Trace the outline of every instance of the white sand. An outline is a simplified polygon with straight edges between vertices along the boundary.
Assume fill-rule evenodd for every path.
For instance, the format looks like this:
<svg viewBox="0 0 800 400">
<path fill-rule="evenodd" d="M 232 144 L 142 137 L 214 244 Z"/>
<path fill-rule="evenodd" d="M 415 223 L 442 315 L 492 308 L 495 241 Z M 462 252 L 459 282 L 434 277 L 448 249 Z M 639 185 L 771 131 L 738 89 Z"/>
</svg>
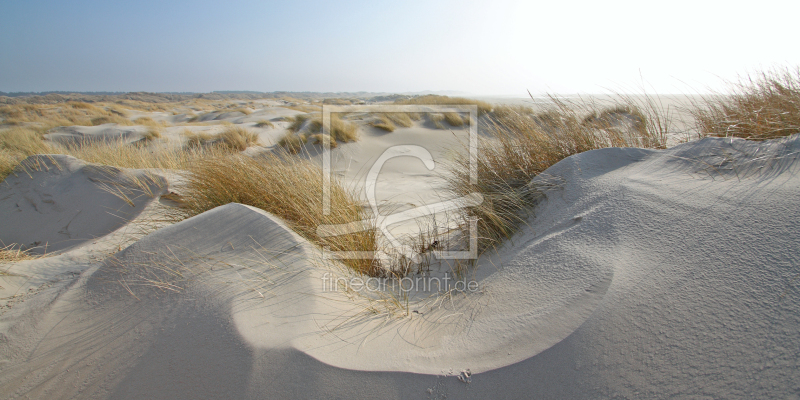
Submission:
<svg viewBox="0 0 800 400">
<path fill-rule="evenodd" d="M 707 139 L 666 150 L 604 149 L 569 157 L 536 179 L 550 186 L 529 225 L 498 253 L 484 256 L 469 277 L 479 283 L 479 292 L 437 296 L 425 292 L 409 298 L 410 318 L 386 318 L 392 308 L 323 289 L 323 276 L 345 273 L 320 261 L 316 249 L 265 212 L 233 203 L 157 231 L 101 263 L 62 257 L 14 263 L 7 272 L 47 283 L 0 316 L 3 362 L 0 366 L 0 393 L 4 397 L 61 398 L 553 398 L 664 397 L 758 398 L 800 396 L 800 273 L 799 269 L 800 137 L 789 140 L 757 143 L 739 140 Z M 337 169 L 345 177 L 355 177 L 385 146 L 442 133 L 410 130 L 386 134 L 366 131 L 361 142 L 340 146 Z M 122 286 L 122 281 L 186 287 L 181 293 L 163 293 L 146 286 Z M 68 275 L 37 267 L 44 263 L 70 264 L 80 275 Z M 410 195 L 397 186 L 386 201 L 409 202 Z M 35 177 L 30 186 L 59 176 L 53 172 Z M 32 231 L 49 236 L 59 227 L 47 225 Z M 398 174 L 403 165 L 387 165 L 387 174 Z M 7 207 L 11 200 L 0 195 L 0 206 Z M 30 209 L 19 216 L 36 216 Z"/>
</svg>

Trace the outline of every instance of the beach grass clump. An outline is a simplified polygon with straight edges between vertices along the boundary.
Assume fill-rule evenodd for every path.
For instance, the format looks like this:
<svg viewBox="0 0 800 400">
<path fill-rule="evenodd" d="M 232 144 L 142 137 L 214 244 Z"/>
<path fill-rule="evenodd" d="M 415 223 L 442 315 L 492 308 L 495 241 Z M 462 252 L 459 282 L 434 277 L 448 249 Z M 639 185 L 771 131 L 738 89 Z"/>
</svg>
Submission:
<svg viewBox="0 0 800 400">
<path fill-rule="evenodd" d="M 286 128 L 290 131 L 295 132 L 299 132 L 302 128 L 306 121 L 307 121 L 313 117 L 309 114 L 298 114 L 290 119 L 290 125 Z M 321 119 L 318 126 L 321 128 Z"/>
<path fill-rule="evenodd" d="M 273 128 L 275 127 L 274 123 L 268 120 L 259 120 L 255 125 L 256 127 L 261 128 Z"/>
<path fill-rule="evenodd" d="M 143 139 L 147 142 L 157 139 L 161 138 L 162 136 L 162 131 L 160 127 L 148 127 L 144 134 L 143 135 Z"/>
<path fill-rule="evenodd" d="M 407 128 L 413 126 L 413 121 L 420 120 L 422 116 L 418 113 L 398 112 L 386 112 L 382 113 L 376 113 L 372 115 L 377 119 L 368 124 L 372 126 L 384 130 L 388 132 L 392 132 L 397 129 L 398 126 Z"/>
<path fill-rule="evenodd" d="M 244 107 L 238 107 L 230 111 L 243 113 L 245 115 L 250 115 L 252 112 L 252 110 L 248 108 Z"/>
<path fill-rule="evenodd" d="M 421 115 L 419 113 L 397 112 L 387 112 L 385 113 L 381 113 L 381 118 L 384 118 L 389 121 L 398 126 L 407 128 L 413 126 L 413 121 L 417 121 L 421 119 Z"/>
<path fill-rule="evenodd" d="M 308 139 L 305 135 L 293 132 L 289 132 L 281 137 L 278 142 L 278 146 L 282 147 L 288 152 L 294 154 L 299 153 L 302 149 L 304 144 L 307 143 Z"/>
<path fill-rule="evenodd" d="M 786 68 L 777 68 L 746 76 L 737 82 L 728 82 L 729 94 L 716 94 L 706 97 L 694 106 L 691 112 L 700 136 L 735 137 L 753 140 L 766 140 L 791 135 L 800 132 L 800 67 L 793 70 Z"/>
<path fill-rule="evenodd" d="M 449 173 L 445 175 L 449 192 L 460 197 L 477 192 L 483 196 L 482 204 L 462 210 L 464 219 L 478 219 L 478 251 L 482 252 L 497 246 L 516 232 L 540 198 L 542 188 L 530 183 L 534 178 L 551 166 L 569 156 L 590 150 L 611 147 L 665 148 L 666 132 L 656 127 L 666 127 L 666 121 L 652 122 L 639 120 L 648 113 L 633 109 L 633 105 L 625 103 L 605 110 L 598 110 L 594 104 L 568 102 L 551 96 L 552 106 L 538 113 L 527 107 L 509 107 L 492 114 L 488 130 L 490 137 L 480 139 L 477 161 L 477 183 L 471 183 L 468 151 L 456 157 L 448 166 Z M 620 114 L 623 109 L 629 111 L 624 117 L 636 123 L 612 124 L 611 116 L 623 118 Z"/>
<path fill-rule="evenodd" d="M 336 114 L 331 114 L 331 119 L 330 134 L 336 141 L 344 143 L 357 141 L 358 138 L 357 133 L 357 126 L 353 123 L 344 120 Z"/>
<path fill-rule="evenodd" d="M 186 177 L 186 186 L 183 193 L 186 207 L 193 216 L 216 207 L 233 202 L 249 205 L 269 212 L 283 219 L 288 226 L 317 245 L 327 247 L 335 251 L 375 251 L 377 242 L 374 229 L 345 235 L 321 238 L 317 233 L 317 227 L 323 224 L 342 224 L 367 219 L 364 210 L 355 192 L 346 189 L 336 180 L 332 181 L 330 196 L 331 214 L 324 215 L 322 206 L 323 173 L 320 167 L 309 161 L 284 153 L 269 153 L 262 156 L 256 157 L 234 154 L 218 157 L 207 157 L 190 165 Z M 379 266 L 371 259 L 344 260 L 345 264 L 360 273 L 370 275 L 379 274 Z"/>
<path fill-rule="evenodd" d="M 444 114 L 439 113 L 431 113 L 427 116 L 437 129 L 445 129 L 445 125 L 441 122 L 445 120 L 445 118 Z"/>
<path fill-rule="evenodd" d="M 2 247 L 0 247 L 0 263 L 7 263 L 34 259 L 40 257 L 39 255 L 33 254 L 26 250 L 22 250 L 22 246 L 14 244 L 10 244 Z M 0 270 L 0 275 L 4 274 Z"/>
<path fill-rule="evenodd" d="M 307 138 L 313 144 L 322 145 L 328 139 L 331 148 L 336 148 L 338 145 L 336 141 L 328 135 L 320 133 L 312 135 Z"/>
<path fill-rule="evenodd" d="M 207 145 L 211 143 L 215 138 L 215 136 L 206 132 L 201 131 L 197 132 L 184 128 L 182 134 L 186 139 L 186 146 L 191 149 L 195 148 L 199 148 Z"/>
<path fill-rule="evenodd" d="M 215 135 L 205 132 L 194 132 L 185 128 L 183 134 L 187 139 L 187 147 L 191 149 L 213 146 L 223 149 L 243 151 L 249 147 L 259 143 L 258 134 L 251 131 L 245 128 L 229 124 L 224 131 L 217 135 Z"/>
<path fill-rule="evenodd" d="M 373 126 L 373 127 L 381 129 L 388 132 L 394 132 L 397 128 L 390 120 L 383 118 L 381 118 L 377 120 L 370 123 L 369 125 Z"/>
<path fill-rule="evenodd" d="M 302 145 L 308 142 L 309 137 L 318 133 L 321 133 L 323 128 L 322 117 L 318 115 L 300 114 L 295 116 L 287 130 L 289 131 L 279 140 L 278 145 L 282 147 L 291 153 L 297 153 L 302 149 Z M 330 135 L 332 139 L 332 147 L 337 146 L 333 142 L 344 143 L 357 141 L 358 137 L 357 132 L 357 126 L 353 123 L 344 120 L 337 114 L 331 114 L 330 129 Z"/>
<path fill-rule="evenodd" d="M 255 133 L 245 128 L 237 126 L 230 126 L 223 131 L 219 136 L 220 141 L 223 146 L 232 149 L 242 151 L 251 146 L 259 144 L 258 134 Z"/>
<path fill-rule="evenodd" d="M 110 114 L 112 115 L 107 115 L 91 119 L 91 124 L 90 125 L 94 126 L 112 123 L 119 125 L 133 125 L 134 123 L 128 119 L 115 114 Z"/>
<path fill-rule="evenodd" d="M 133 122 L 134 124 L 139 125 L 157 128 L 165 127 L 169 125 L 164 121 L 158 122 L 149 117 L 145 116 L 144 117 L 140 117 L 135 119 Z"/>
<path fill-rule="evenodd" d="M 464 125 L 464 121 L 459 113 L 451 112 L 447 112 L 443 114 L 444 120 L 450 125 L 454 127 L 459 127 Z"/>
</svg>

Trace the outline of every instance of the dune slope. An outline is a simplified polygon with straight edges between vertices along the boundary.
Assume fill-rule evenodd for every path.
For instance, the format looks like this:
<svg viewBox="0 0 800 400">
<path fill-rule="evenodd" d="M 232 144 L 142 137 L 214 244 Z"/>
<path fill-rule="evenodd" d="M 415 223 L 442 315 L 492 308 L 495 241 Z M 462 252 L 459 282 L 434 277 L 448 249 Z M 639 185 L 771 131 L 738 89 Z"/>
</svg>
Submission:
<svg viewBox="0 0 800 400">
<path fill-rule="evenodd" d="M 661 151 L 613 148 L 586 152 L 561 161 L 536 179 L 546 196 L 523 231 L 495 254 L 484 256 L 470 276 L 480 285 L 480 291 L 453 295 L 442 302 L 412 299 L 413 317 L 388 319 L 363 313 L 361 299 L 322 290 L 321 276 L 337 270 L 317 261 L 316 250 L 271 215 L 244 205 L 230 204 L 157 231 L 103 263 L 87 267 L 77 279 L 62 281 L 2 315 L 4 363 L 0 367 L 1 397 L 96 398 L 526 398 L 693 397 L 740 398 L 800 396 L 800 285 L 796 245 L 800 240 L 800 136 L 758 143 L 727 139 L 706 139 Z"/>
</svg>

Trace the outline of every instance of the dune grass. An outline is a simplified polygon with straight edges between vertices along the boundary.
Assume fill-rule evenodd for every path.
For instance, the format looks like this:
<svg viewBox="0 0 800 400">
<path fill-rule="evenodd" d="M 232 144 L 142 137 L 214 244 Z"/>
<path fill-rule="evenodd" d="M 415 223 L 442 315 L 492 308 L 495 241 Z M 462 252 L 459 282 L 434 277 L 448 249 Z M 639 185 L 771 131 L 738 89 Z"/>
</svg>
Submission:
<svg viewBox="0 0 800 400">
<path fill-rule="evenodd" d="M 222 144 L 226 147 L 237 150 L 242 151 L 251 146 L 259 144 L 258 134 L 252 132 L 245 128 L 236 126 L 232 126 L 225 129 L 219 136 Z"/>
<path fill-rule="evenodd" d="M 590 150 L 608 147 L 664 148 L 666 140 L 666 121 L 652 122 L 640 120 L 646 114 L 624 103 L 606 110 L 598 110 L 591 103 L 573 103 L 551 97 L 552 106 L 542 112 L 537 113 L 525 107 L 510 107 L 502 109 L 492 115 L 489 130 L 491 137 L 480 140 L 477 163 L 477 184 L 470 183 L 469 159 L 465 152 L 448 165 L 449 174 L 445 175 L 449 192 L 459 196 L 480 192 L 484 200 L 481 205 L 462 210 L 464 220 L 478 218 L 479 252 L 495 247 L 513 235 L 525 220 L 530 210 L 541 197 L 541 188 L 531 184 L 532 179 L 559 161 L 569 156 Z M 617 117 L 630 119 L 633 123 L 619 124 L 613 123 Z"/>
<path fill-rule="evenodd" d="M 257 134 L 245 128 L 237 126 L 231 125 L 218 135 L 214 135 L 204 132 L 193 132 L 187 129 L 184 130 L 183 134 L 187 139 L 187 147 L 192 148 L 197 148 L 211 146 L 219 147 L 225 149 L 242 151 L 253 145 L 257 145 L 259 142 Z"/>
<path fill-rule="evenodd" d="M 777 68 L 746 76 L 737 82 L 728 82 L 730 94 L 717 94 L 705 97 L 703 101 L 693 107 L 692 113 L 700 136 L 736 137 L 754 140 L 765 140 L 786 136 L 800 132 L 800 67 L 793 70 L 786 68 Z"/>
<path fill-rule="evenodd" d="M 315 243 L 335 251 L 375 251 L 376 239 L 374 229 L 354 234 L 324 238 L 317 236 L 317 227 L 321 224 L 340 224 L 361 220 L 367 217 L 356 195 L 334 180 L 331 187 L 331 215 L 322 214 L 322 192 L 323 176 L 321 168 L 309 161 L 287 154 L 276 154 L 270 153 L 256 158 L 239 155 L 205 158 L 190 165 L 186 178 L 186 186 L 184 193 L 185 205 L 191 214 L 198 214 L 218 206 L 233 202 L 250 205 L 265 210 L 282 218 L 296 232 Z M 375 275 L 380 274 L 380 266 L 371 259 L 343 260 L 352 269 L 362 274 Z"/>
<path fill-rule="evenodd" d="M 25 260 L 29 260 L 41 257 L 40 255 L 32 254 L 27 251 L 23 251 L 22 246 L 11 244 L 1 247 L 0 248 L 0 264 L 21 261 Z M 4 271 L 0 271 L 0 275 L 2 275 Z"/>
<path fill-rule="evenodd" d="M 398 126 L 407 128 L 413 126 L 413 121 L 420 120 L 422 116 L 418 113 L 396 112 L 387 112 L 383 113 L 375 113 L 371 115 L 377 119 L 368 124 L 372 126 L 384 130 L 388 132 L 392 132 L 397 129 Z"/>
<path fill-rule="evenodd" d="M 206 132 L 195 132 L 188 129 L 184 127 L 182 134 L 187 140 L 186 144 L 188 148 L 199 148 L 208 144 L 212 142 L 215 138 L 215 136 Z"/>
<path fill-rule="evenodd" d="M 431 113 L 427 116 L 437 129 L 445 129 L 445 127 L 442 123 L 443 120 L 444 122 L 445 117 L 443 114 L 437 113 Z"/>
<path fill-rule="evenodd" d="M 232 112 L 230 111 L 236 112 L 240 112 L 244 114 L 245 115 L 250 115 L 252 112 L 253 111 L 248 108 L 244 107 L 237 107 L 237 108 L 230 110 L 226 110 L 226 112 Z"/>
<path fill-rule="evenodd" d="M 267 127 L 269 128 L 273 128 L 275 127 L 274 123 L 268 120 L 259 120 L 255 125 L 256 127 L 263 128 Z"/>
<path fill-rule="evenodd" d="M 332 139 L 329 135 L 318 133 L 319 134 L 315 134 L 308 137 L 308 141 L 311 141 L 312 144 L 323 144 L 324 140 L 329 140 L 330 142 L 330 147 L 335 149 L 338 145 L 336 141 Z"/>
<path fill-rule="evenodd" d="M 137 118 L 133 122 L 134 124 L 139 125 L 158 128 L 166 127 L 170 125 L 165 121 L 157 122 L 149 117 L 146 116 Z"/>
<path fill-rule="evenodd" d="M 56 104 L 16 104 L 0 106 L 0 112 L 1 124 L 9 126 L 21 126 L 31 128 L 43 133 L 55 127 L 76 125 L 87 126 L 98 125 L 104 123 L 117 123 L 123 125 L 132 125 L 131 121 L 123 117 L 123 113 L 114 108 L 107 109 L 99 104 L 91 104 L 80 102 L 68 102 Z"/>
<path fill-rule="evenodd" d="M 162 132 L 161 128 L 155 127 L 148 127 L 144 134 L 144 140 L 146 141 L 150 141 L 161 138 L 162 136 Z"/>
<path fill-rule="evenodd" d="M 458 127 L 463 126 L 465 122 L 464 121 L 459 113 L 451 112 L 447 112 L 443 114 L 444 120 L 449 124 L 454 127 Z"/>
<path fill-rule="evenodd" d="M 392 122 L 387 119 L 379 119 L 379 120 L 371 122 L 369 125 L 383 130 L 389 132 L 393 132 L 398 128 Z"/>
<path fill-rule="evenodd" d="M 278 145 L 282 147 L 291 153 L 297 153 L 302 149 L 302 145 L 308 142 L 309 137 L 316 134 L 321 133 L 323 126 L 322 117 L 318 115 L 300 114 L 293 118 L 292 122 L 288 128 L 288 132 L 279 139 Z M 338 114 L 331 114 L 330 135 L 332 139 L 332 147 L 337 147 L 335 142 L 342 143 L 353 142 L 358 140 L 357 128 L 356 124 L 342 120 Z"/>
<path fill-rule="evenodd" d="M 91 119 L 90 125 L 94 126 L 112 123 L 115 124 L 127 126 L 134 125 L 134 123 L 128 119 L 115 114 L 110 114 L 112 115 L 107 115 Z"/>
<path fill-rule="evenodd" d="M 17 127 L 13 127 L 9 129 L 0 130 L 0 181 L 4 180 L 22 160 L 31 155 L 49 152 L 50 146 L 42 140 L 41 135 L 34 130 L 27 128 Z"/>
<path fill-rule="evenodd" d="M 308 139 L 305 135 L 292 132 L 290 132 L 279 138 L 278 145 L 283 148 L 288 152 L 294 154 L 299 153 L 302 149 L 304 144 L 307 143 Z"/>
</svg>

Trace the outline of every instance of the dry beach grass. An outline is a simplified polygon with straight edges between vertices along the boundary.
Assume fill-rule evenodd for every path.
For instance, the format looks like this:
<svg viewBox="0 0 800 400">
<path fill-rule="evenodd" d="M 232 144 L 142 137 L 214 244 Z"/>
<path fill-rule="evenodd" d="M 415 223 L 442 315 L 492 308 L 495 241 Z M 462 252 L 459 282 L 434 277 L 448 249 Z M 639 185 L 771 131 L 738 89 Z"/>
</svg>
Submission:
<svg viewBox="0 0 800 400">
<path fill-rule="evenodd" d="M 702 102 L 693 106 L 692 113 L 696 122 L 698 132 L 702 135 L 728 137 L 738 137 L 753 140 L 771 139 L 790 135 L 800 131 L 800 69 L 777 68 L 745 76 L 737 82 L 728 82 L 730 94 L 718 94 L 706 97 Z"/>
<path fill-rule="evenodd" d="M 335 181 L 335 215 L 325 217 L 318 212 L 322 182 L 319 168 L 288 153 L 300 152 L 306 143 L 321 144 L 326 138 L 321 134 L 322 122 L 320 115 L 306 114 L 283 118 L 291 121 L 288 131 L 277 144 L 288 152 L 250 158 L 237 153 L 258 143 L 258 135 L 243 127 L 230 124 L 218 135 L 185 130 L 187 148 L 152 149 L 115 143 L 87 143 L 70 147 L 57 146 L 42 139 L 43 129 L 66 124 L 88 124 L 112 122 L 147 126 L 146 141 L 161 138 L 165 124 L 144 116 L 131 121 L 122 107 L 160 111 L 177 106 L 251 113 L 250 108 L 235 104 L 224 105 L 200 101 L 149 106 L 128 101 L 116 103 L 91 104 L 76 102 L 53 105 L 20 104 L 3 106 L 0 111 L 6 125 L 15 125 L 2 130 L 0 145 L 0 178 L 7 176 L 22 159 L 33 154 L 68 154 L 92 163 L 131 168 L 148 168 L 186 172 L 190 188 L 183 197 L 192 213 L 196 214 L 227 202 L 240 202 L 270 211 L 284 219 L 302 235 L 318 244 L 341 250 L 376 250 L 374 233 L 327 238 L 319 238 L 314 231 L 319 224 L 352 222 L 363 217 L 358 198 Z M 537 111 L 523 106 L 494 106 L 480 101 L 442 96 L 423 96 L 396 101 L 401 104 L 458 105 L 475 103 L 489 128 L 489 135 L 480 141 L 477 184 L 470 183 L 468 157 L 459 155 L 449 164 L 448 190 L 458 196 L 479 192 L 485 200 L 480 206 L 465 209 L 462 218 L 478 218 L 481 251 L 496 247 L 515 233 L 531 208 L 539 199 L 542 188 L 531 184 L 532 179 L 562 159 L 589 150 L 610 147 L 664 148 L 671 116 L 651 96 L 640 102 L 622 94 L 613 105 L 599 105 L 590 101 L 561 99 L 551 95 L 549 106 Z M 708 97 L 703 104 L 695 104 L 691 111 L 702 135 L 731 136 L 760 140 L 796 133 L 800 127 L 800 73 L 785 70 L 764 73 L 734 86 L 734 95 Z M 368 124 L 392 132 L 398 127 L 409 127 L 424 116 L 414 113 L 379 113 Z M 357 125 L 334 114 L 331 121 L 331 146 L 358 140 Z M 426 116 L 438 127 L 460 126 L 468 122 L 456 112 Z M 357 271 L 373 275 L 380 273 L 372 260 L 358 261 L 347 261 Z M 274 127 L 271 121 L 262 120 L 255 126 Z"/>
</svg>

